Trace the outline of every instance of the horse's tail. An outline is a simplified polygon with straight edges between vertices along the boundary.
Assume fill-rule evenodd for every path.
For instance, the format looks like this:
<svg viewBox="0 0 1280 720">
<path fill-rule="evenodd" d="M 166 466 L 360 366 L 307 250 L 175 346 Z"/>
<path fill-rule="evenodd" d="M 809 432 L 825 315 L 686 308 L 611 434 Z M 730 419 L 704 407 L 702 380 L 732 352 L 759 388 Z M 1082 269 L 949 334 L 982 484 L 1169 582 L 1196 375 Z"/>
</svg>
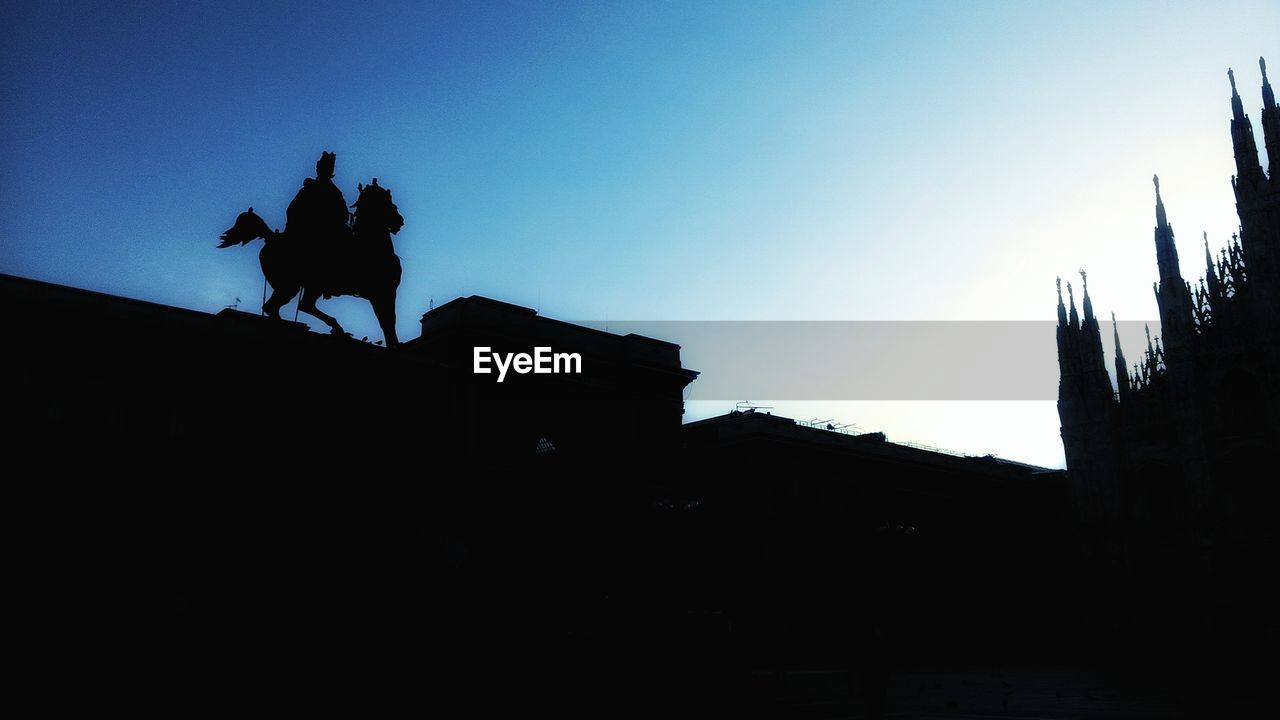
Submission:
<svg viewBox="0 0 1280 720">
<path fill-rule="evenodd" d="M 224 248 L 239 244 L 244 245 L 259 237 L 268 242 L 278 235 L 262 218 L 255 213 L 251 206 L 248 211 L 241 213 L 237 218 L 234 225 L 219 236 L 222 242 L 217 247 Z"/>
</svg>

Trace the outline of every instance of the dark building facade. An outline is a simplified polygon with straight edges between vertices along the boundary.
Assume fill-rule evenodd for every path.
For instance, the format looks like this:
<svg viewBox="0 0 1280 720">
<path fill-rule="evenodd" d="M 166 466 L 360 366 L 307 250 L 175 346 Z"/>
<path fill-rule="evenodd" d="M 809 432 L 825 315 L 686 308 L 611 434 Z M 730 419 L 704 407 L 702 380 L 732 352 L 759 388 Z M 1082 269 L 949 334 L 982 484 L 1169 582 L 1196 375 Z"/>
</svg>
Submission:
<svg viewBox="0 0 1280 720">
<path fill-rule="evenodd" d="M 720 549 L 714 562 L 701 562 L 682 587 L 723 593 L 708 606 L 728 608 L 752 651 L 756 667 L 785 667 L 790 663 L 835 666 L 864 659 L 869 633 L 889 638 L 901 662 L 928 661 L 990 662 L 1045 658 L 1062 651 L 1067 626 L 1055 620 L 1063 546 L 1060 541 L 1066 494 L 1063 472 L 986 456 L 969 456 L 890 442 L 882 432 L 848 434 L 757 411 L 747 410 L 685 424 L 685 496 L 704 503 L 688 512 L 705 514 L 701 529 L 710 539 L 692 546 Z"/>
<path fill-rule="evenodd" d="M 18 596 L 41 631 L 37 664 L 114 668 L 126 654 L 149 687 L 116 684 L 147 695 L 158 685 L 179 693 L 217 686 L 325 693 L 373 682 L 436 706 L 475 701 L 493 681 L 527 702 L 535 689 L 553 693 L 557 677 L 583 668 L 540 667 L 538 658 L 574 645 L 595 604 L 629 573 L 630 539 L 647 520 L 649 483 L 678 464 L 684 389 L 698 374 L 681 366 L 678 345 L 634 335 L 621 336 L 540 317 L 531 310 L 479 297 L 459 298 L 423 316 L 424 336 L 395 349 L 308 331 L 307 327 L 227 309 L 212 315 L 0 274 L 0 303 L 15 309 L 0 367 L 5 389 L 0 429 L 7 478 L 35 496 L 21 505 L 31 529 L 24 534 Z M 528 353 L 541 345 L 581 356 L 581 374 L 474 374 L 475 345 Z"/>
<path fill-rule="evenodd" d="M 539 316 L 529 309 L 479 297 L 459 298 L 423 315 L 421 336 L 392 350 L 233 310 L 209 314 L 0 275 L 0 302 L 13 309 L 10 344 L 0 360 L 7 391 L 0 419 L 8 466 L 18 482 L 54 495 L 29 506 L 44 539 L 28 554 L 40 581 L 27 585 L 59 619 L 49 647 L 75 646 L 90 663 L 108 664 L 121 647 L 153 657 L 199 657 L 198 672 L 277 680 L 282 656 L 312 672 L 371 673 L 419 688 L 431 704 L 484 697 L 496 681 L 510 698 L 480 712 L 552 701 L 561 714 L 598 716 L 601 704 L 625 698 L 651 716 L 677 708 L 729 708 L 776 696 L 750 679 L 795 670 L 942 658 L 990 660 L 1015 653 L 1049 651 L 1060 634 L 1051 579 L 1063 503 L 1063 473 L 991 458 L 967 457 L 891 443 L 878 433 L 851 435 L 760 413 L 736 413 L 682 425 L 684 390 L 698 375 L 681 364 L 679 346 L 652 338 L 616 335 Z M 581 356 L 581 374 L 476 374 L 476 347 L 504 354 L 544 347 Z M 183 683 L 181 674 L 146 666 L 166 683 Z"/>
<path fill-rule="evenodd" d="M 1270 583 L 1257 570 L 1276 561 L 1274 450 L 1280 440 L 1280 110 L 1261 59 L 1263 107 L 1259 117 L 1269 165 L 1264 170 L 1252 121 L 1246 113 L 1231 71 L 1231 134 L 1237 174 L 1231 179 L 1240 226 L 1228 245 L 1215 254 L 1205 239 L 1204 276 L 1195 284 L 1185 280 L 1157 177 L 1154 238 L 1159 281 L 1153 285 L 1163 336 L 1148 341 L 1136 360 L 1126 356 L 1115 331 L 1114 387 L 1103 350 L 1100 324 L 1082 271 L 1082 307 L 1078 312 L 1072 286 L 1064 304 L 1059 280 L 1057 340 L 1061 377 L 1058 401 L 1081 563 L 1112 591 L 1086 599 L 1083 604 L 1114 625 L 1188 628 L 1207 638 L 1238 632 L 1262 633 L 1275 639 L 1278 627 L 1273 609 L 1280 601 Z"/>
<path fill-rule="evenodd" d="M 165 447 L 214 455 L 242 452 L 267 461 L 280 457 L 300 468 L 314 461 L 321 470 L 336 470 L 340 457 L 359 456 L 366 462 L 386 462 L 380 453 L 418 452 L 439 463 L 456 462 L 483 470 L 530 459 L 569 458 L 584 462 L 602 458 L 668 457 L 678 450 L 684 389 L 698 374 L 681 366 L 677 345 L 636 335 L 621 336 L 537 316 L 532 310 L 480 297 L 459 298 L 422 316 L 423 335 L 394 352 L 368 343 L 309 332 L 306 326 L 228 309 L 213 315 L 9 276 L 0 276 L 0 292 L 8 306 L 24 308 L 13 317 L 14 342 L 0 362 L 12 389 L 2 417 L 11 438 L 104 446 L 140 465 Z M 495 374 L 473 373 L 475 345 L 510 354 L 545 347 L 578 354 L 580 372 L 548 374 L 509 372 L 501 383 Z"/>
</svg>

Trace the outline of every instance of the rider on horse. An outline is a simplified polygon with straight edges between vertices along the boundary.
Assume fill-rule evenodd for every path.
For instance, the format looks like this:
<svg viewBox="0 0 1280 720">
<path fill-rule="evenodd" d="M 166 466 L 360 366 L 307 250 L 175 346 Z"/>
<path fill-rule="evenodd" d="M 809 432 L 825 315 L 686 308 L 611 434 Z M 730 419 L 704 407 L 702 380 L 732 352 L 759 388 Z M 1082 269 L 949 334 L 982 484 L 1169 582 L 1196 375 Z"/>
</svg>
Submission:
<svg viewBox="0 0 1280 720">
<path fill-rule="evenodd" d="M 332 180 L 336 156 L 326 151 L 317 163 L 317 178 L 308 178 L 287 209 L 286 231 L 275 231 L 251 208 L 236 217 L 235 224 L 221 235 L 220 248 L 246 244 L 261 237 L 265 243 L 259 257 L 264 274 L 273 291 L 262 307 L 266 316 L 280 318 L 280 309 L 301 291 L 298 309 L 323 321 L 335 335 L 346 334 L 337 320 L 315 307 L 317 298 L 349 294 L 367 299 L 373 307 L 388 347 L 396 345 L 395 301 L 402 270 L 390 237 L 402 229 L 404 222 L 387 188 L 379 186 L 376 177 L 370 185 L 361 185 L 355 216 L 349 215 L 345 198 Z"/>
<path fill-rule="evenodd" d="M 333 181 L 336 154 L 324 151 L 316 164 L 316 177 L 306 179 L 287 209 L 285 235 L 298 243 L 295 248 L 310 266 L 308 276 L 320 282 L 326 292 L 332 291 L 334 264 L 342 249 L 350 244 L 351 231 L 348 222 L 348 207 L 341 191 Z"/>
</svg>

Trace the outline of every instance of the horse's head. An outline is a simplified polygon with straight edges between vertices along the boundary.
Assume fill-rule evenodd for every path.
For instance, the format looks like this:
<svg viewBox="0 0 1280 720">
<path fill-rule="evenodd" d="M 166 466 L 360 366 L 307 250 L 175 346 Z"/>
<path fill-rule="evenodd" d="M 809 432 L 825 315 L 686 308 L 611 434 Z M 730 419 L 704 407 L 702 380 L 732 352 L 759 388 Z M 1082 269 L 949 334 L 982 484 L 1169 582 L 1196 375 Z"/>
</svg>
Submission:
<svg viewBox="0 0 1280 720">
<path fill-rule="evenodd" d="M 257 238 L 268 240 L 275 237 L 277 233 L 273 232 L 263 219 L 255 213 L 251 206 L 247 211 L 239 214 L 233 226 L 219 236 L 222 241 L 217 247 L 224 248 L 239 244 L 244 245 Z"/>
<path fill-rule="evenodd" d="M 369 185 L 358 185 L 359 197 L 352 206 L 356 209 L 354 223 L 357 229 L 363 226 L 379 231 L 385 231 L 395 234 L 402 228 L 404 221 L 392 199 L 391 191 L 379 185 L 375 177 Z"/>
</svg>

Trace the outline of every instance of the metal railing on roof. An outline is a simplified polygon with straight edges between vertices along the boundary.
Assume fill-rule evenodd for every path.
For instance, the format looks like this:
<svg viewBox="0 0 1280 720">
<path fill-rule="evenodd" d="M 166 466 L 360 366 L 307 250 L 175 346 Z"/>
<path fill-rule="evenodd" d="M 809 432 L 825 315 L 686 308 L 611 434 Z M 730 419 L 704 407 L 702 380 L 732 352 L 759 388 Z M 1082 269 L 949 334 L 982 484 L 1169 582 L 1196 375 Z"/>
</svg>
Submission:
<svg viewBox="0 0 1280 720">
<path fill-rule="evenodd" d="M 833 421 L 819 420 L 796 420 L 795 423 L 800 426 L 806 427 L 853 436 L 859 434 L 855 432 L 856 426 L 849 424 L 838 424 Z"/>
<path fill-rule="evenodd" d="M 813 421 L 795 420 L 796 425 L 853 436 L 862 434 L 855 432 L 856 426 L 852 425 L 841 425 L 826 421 Z M 967 453 L 934 446 L 906 441 L 898 441 L 891 444 L 906 446 L 915 449 L 963 458 L 971 456 Z"/>
<path fill-rule="evenodd" d="M 915 449 L 944 454 L 957 457 L 970 457 L 967 453 L 957 451 L 923 444 L 906 441 L 896 441 L 892 444 L 907 446 Z"/>
</svg>

